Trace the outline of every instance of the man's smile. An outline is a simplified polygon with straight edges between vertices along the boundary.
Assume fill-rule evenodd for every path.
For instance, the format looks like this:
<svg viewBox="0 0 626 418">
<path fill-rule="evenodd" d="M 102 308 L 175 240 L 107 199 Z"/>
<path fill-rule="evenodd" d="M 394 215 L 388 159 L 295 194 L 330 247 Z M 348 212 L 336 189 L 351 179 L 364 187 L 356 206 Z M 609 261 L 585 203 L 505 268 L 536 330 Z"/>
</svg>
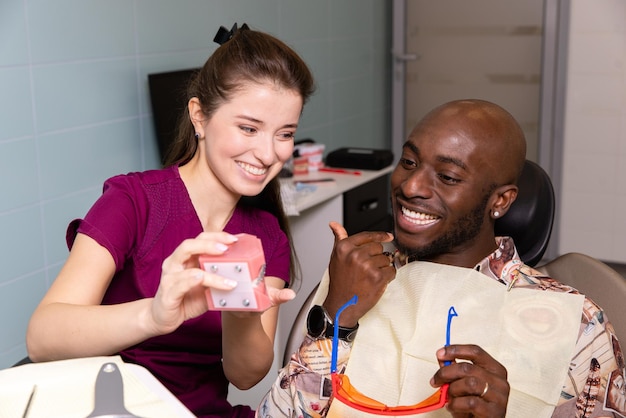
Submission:
<svg viewBox="0 0 626 418">
<path fill-rule="evenodd" d="M 429 225 L 437 222 L 440 218 L 436 216 L 420 212 L 413 211 L 401 205 L 401 209 L 404 219 L 410 222 L 417 225 Z"/>
</svg>

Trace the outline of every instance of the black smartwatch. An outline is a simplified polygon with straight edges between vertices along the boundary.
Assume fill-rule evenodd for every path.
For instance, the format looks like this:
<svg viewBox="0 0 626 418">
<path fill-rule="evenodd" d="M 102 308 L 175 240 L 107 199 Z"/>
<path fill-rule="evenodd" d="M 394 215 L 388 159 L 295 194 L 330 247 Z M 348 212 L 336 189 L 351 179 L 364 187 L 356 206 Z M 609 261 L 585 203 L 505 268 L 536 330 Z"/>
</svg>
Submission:
<svg viewBox="0 0 626 418">
<path fill-rule="evenodd" d="M 321 305 L 314 305 L 309 312 L 307 318 L 307 331 L 310 336 L 316 339 L 329 338 L 333 338 L 334 328 L 332 319 L 326 310 Z M 358 323 L 354 328 L 338 327 L 338 337 L 342 340 L 349 342 L 353 341 L 356 335 L 358 328 Z"/>
</svg>

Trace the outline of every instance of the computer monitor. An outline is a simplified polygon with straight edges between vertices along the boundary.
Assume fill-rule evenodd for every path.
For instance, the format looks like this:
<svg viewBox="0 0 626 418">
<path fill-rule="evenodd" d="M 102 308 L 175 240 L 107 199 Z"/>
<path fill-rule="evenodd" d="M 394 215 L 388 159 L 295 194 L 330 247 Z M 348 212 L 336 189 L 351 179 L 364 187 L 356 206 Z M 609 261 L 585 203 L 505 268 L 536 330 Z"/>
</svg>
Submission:
<svg viewBox="0 0 626 418">
<path fill-rule="evenodd" d="M 162 163 L 175 137 L 178 123 L 178 121 L 187 105 L 186 89 L 192 75 L 197 72 L 200 68 L 193 68 L 167 72 L 148 74 L 148 80 L 154 126 L 157 138 L 159 152 Z"/>
</svg>

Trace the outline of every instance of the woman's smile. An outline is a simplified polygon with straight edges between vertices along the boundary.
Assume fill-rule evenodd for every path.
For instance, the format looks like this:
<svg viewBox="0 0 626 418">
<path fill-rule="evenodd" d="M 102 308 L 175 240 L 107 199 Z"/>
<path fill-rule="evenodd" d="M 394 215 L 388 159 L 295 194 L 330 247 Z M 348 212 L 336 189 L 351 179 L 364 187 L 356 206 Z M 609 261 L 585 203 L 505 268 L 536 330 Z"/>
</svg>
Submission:
<svg viewBox="0 0 626 418">
<path fill-rule="evenodd" d="M 265 167 L 260 167 L 249 164 L 244 162 L 238 161 L 237 160 L 237 164 L 246 172 L 251 174 L 255 176 L 262 176 L 266 174 L 269 168 Z"/>
</svg>

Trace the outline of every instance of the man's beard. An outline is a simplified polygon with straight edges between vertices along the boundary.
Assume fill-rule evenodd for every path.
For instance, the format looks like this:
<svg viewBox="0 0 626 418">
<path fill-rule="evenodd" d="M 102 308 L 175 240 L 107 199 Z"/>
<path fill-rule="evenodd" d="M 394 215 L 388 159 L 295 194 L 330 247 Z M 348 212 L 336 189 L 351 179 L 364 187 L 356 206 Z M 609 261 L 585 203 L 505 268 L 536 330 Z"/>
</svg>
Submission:
<svg viewBox="0 0 626 418">
<path fill-rule="evenodd" d="M 451 253 L 453 249 L 471 242 L 479 233 L 484 221 L 484 215 L 492 189 L 484 195 L 483 199 L 477 206 L 464 216 L 459 219 L 453 229 L 449 230 L 430 243 L 420 248 L 411 248 L 402 244 L 396 240 L 395 243 L 398 250 L 407 256 L 409 261 L 420 260 L 430 260 L 441 255 Z"/>
</svg>

